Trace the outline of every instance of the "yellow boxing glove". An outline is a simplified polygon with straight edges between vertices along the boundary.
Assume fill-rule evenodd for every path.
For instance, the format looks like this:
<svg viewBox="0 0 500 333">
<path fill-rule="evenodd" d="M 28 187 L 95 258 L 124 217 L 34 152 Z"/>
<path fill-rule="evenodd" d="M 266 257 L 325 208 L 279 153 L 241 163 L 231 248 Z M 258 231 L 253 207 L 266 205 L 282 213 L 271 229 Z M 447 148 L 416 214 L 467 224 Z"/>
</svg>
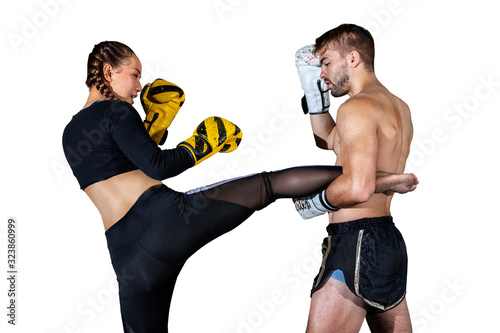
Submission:
<svg viewBox="0 0 500 333">
<path fill-rule="evenodd" d="M 238 126 L 223 118 L 217 117 L 209 117 L 199 124 L 195 130 L 193 136 L 178 144 L 178 147 L 182 147 L 188 150 L 192 156 L 196 165 L 218 152 L 224 152 L 226 153 L 234 151 L 238 146 L 242 138 L 242 132 Z"/>
<path fill-rule="evenodd" d="M 237 129 L 237 133 L 227 140 L 223 147 L 219 152 L 222 153 L 228 153 L 234 151 L 239 145 L 242 139 L 242 132 L 239 128 L 239 127 L 235 125 Z"/>
<path fill-rule="evenodd" d="M 144 86 L 141 92 L 140 97 L 141 103 L 146 115 L 144 122 L 145 127 L 151 137 L 158 145 L 162 145 L 165 141 L 168 134 L 168 128 L 185 100 L 185 95 L 182 89 L 176 85 L 163 79 L 157 79 L 151 84 L 149 83 Z"/>
</svg>

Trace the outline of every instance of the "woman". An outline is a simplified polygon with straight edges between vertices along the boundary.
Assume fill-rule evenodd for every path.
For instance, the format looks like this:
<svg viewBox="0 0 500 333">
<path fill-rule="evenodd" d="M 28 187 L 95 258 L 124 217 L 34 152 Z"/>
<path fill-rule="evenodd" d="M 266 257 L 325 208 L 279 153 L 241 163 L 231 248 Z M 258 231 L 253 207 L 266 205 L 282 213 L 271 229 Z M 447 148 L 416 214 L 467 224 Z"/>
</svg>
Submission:
<svg viewBox="0 0 500 333">
<path fill-rule="evenodd" d="M 89 57 L 87 82 L 89 96 L 83 109 L 75 115 L 65 129 L 63 136 L 63 145 L 67 159 L 81 187 L 93 202 L 101 214 L 113 266 L 118 278 L 121 313 L 125 332 L 168 332 L 168 316 L 171 298 L 176 279 L 183 265 L 192 254 L 212 240 L 236 227 L 251 215 L 279 198 L 303 197 L 319 192 L 328 186 L 341 172 L 340 167 L 303 167 L 253 175 L 231 180 L 186 193 L 177 192 L 164 185 L 160 180 L 175 176 L 194 165 L 193 157 L 188 150 L 180 146 L 174 149 L 161 150 L 148 134 L 139 115 L 131 105 L 141 90 L 140 78 L 142 66 L 134 52 L 126 45 L 116 42 L 103 42 L 95 46 Z M 390 181 L 386 178 L 378 182 L 377 192 L 389 191 Z"/>
</svg>

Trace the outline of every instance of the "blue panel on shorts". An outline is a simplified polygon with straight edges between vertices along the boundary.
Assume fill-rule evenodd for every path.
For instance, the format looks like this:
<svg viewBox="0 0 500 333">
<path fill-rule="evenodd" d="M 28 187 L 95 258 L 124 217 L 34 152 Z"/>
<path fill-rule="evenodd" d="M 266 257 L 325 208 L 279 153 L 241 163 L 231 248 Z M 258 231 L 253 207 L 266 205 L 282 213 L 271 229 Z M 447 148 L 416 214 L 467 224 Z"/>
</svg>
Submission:
<svg viewBox="0 0 500 333">
<path fill-rule="evenodd" d="M 333 271 L 330 276 L 331 277 L 339 281 L 344 283 L 346 282 L 345 279 L 343 272 L 341 270 L 337 269 L 338 270 Z"/>
</svg>

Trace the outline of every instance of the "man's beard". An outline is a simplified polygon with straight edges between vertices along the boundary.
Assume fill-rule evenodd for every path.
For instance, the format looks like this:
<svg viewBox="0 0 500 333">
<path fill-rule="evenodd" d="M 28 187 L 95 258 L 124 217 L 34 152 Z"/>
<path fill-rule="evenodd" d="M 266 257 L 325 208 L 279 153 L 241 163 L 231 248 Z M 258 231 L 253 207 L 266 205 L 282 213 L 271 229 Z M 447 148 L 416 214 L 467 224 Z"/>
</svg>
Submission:
<svg viewBox="0 0 500 333">
<path fill-rule="evenodd" d="M 332 81 L 331 95 L 335 97 L 340 97 L 345 95 L 348 93 L 350 80 L 349 76 L 347 72 L 347 63 L 345 63 L 341 68 L 340 73 L 338 73 L 334 78 L 334 84 Z"/>
</svg>

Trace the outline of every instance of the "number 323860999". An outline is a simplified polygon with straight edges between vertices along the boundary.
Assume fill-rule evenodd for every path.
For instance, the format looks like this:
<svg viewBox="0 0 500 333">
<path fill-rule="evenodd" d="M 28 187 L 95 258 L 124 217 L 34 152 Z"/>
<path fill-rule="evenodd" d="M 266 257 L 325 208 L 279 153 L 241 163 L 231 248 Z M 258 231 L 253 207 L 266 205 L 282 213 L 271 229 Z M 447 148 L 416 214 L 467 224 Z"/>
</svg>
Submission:
<svg viewBox="0 0 500 333">
<path fill-rule="evenodd" d="M 8 238 L 7 263 L 9 267 L 9 268 L 13 269 L 15 267 L 16 261 L 16 231 L 15 220 L 9 218 L 8 223 Z"/>
</svg>

